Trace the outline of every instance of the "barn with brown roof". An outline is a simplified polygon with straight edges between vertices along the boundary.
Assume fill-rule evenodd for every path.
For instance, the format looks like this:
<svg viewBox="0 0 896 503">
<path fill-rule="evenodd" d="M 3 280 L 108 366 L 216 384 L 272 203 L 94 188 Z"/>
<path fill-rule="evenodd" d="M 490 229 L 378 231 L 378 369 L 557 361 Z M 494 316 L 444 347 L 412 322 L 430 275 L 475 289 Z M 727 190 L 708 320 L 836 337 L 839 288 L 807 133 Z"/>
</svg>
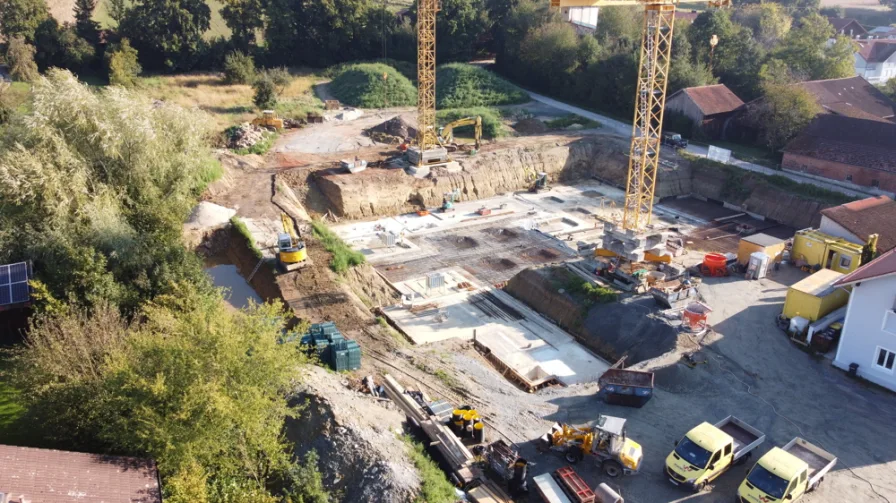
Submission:
<svg viewBox="0 0 896 503">
<path fill-rule="evenodd" d="M 669 96 L 666 101 L 666 113 L 672 112 L 680 114 L 690 119 L 695 126 L 701 128 L 706 135 L 711 138 L 719 138 L 725 121 L 733 112 L 745 103 L 723 84 L 705 86 L 685 88 L 678 91 Z M 680 133 L 688 133 L 686 130 Z"/>
<path fill-rule="evenodd" d="M 782 162 L 782 169 L 800 172 L 892 192 L 896 191 L 896 124 L 888 122 L 869 120 L 821 113 L 806 128 L 785 146 Z"/>
<path fill-rule="evenodd" d="M 867 31 L 855 18 L 842 18 L 828 17 L 827 19 L 834 28 L 837 34 L 845 35 L 850 38 L 865 38 L 869 35 Z"/>
<path fill-rule="evenodd" d="M 0 493 L 4 493 L 18 503 L 24 501 L 31 503 L 71 503 L 82 502 L 105 503 L 162 503 L 161 490 L 157 468 L 153 461 L 143 459 L 4 445 L 0 445 Z"/>
</svg>

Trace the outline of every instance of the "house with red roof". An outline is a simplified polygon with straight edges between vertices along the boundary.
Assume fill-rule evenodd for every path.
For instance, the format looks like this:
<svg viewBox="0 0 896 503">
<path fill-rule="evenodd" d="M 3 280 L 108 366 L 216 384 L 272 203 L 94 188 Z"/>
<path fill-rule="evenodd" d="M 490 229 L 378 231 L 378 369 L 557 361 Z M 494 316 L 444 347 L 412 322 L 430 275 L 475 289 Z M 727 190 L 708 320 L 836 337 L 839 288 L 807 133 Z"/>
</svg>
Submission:
<svg viewBox="0 0 896 503">
<path fill-rule="evenodd" d="M 833 365 L 896 392 L 896 249 L 892 249 L 836 281 L 834 287 L 851 288 L 844 324 Z"/>
<path fill-rule="evenodd" d="M 689 118 L 695 126 L 700 128 L 710 138 L 718 138 L 721 134 L 724 123 L 738 108 L 744 105 L 743 101 L 738 97 L 724 84 L 711 85 L 685 88 L 678 91 L 669 96 L 666 101 L 666 112 L 674 112 Z M 686 135 L 690 131 L 677 131 Z"/>
</svg>

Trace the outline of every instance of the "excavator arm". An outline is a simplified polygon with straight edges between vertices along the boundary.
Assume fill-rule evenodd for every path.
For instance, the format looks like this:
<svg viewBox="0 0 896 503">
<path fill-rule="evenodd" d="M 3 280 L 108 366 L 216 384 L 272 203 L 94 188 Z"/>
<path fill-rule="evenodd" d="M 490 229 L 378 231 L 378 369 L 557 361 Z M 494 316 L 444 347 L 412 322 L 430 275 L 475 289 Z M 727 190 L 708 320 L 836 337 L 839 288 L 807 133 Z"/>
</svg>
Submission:
<svg viewBox="0 0 896 503">
<path fill-rule="evenodd" d="M 439 130 L 439 144 L 446 147 L 454 143 L 453 129 L 459 127 L 474 125 L 474 136 L 475 146 L 478 150 L 481 146 L 482 126 L 482 120 L 480 116 L 469 117 L 456 120 L 447 124 Z"/>
</svg>

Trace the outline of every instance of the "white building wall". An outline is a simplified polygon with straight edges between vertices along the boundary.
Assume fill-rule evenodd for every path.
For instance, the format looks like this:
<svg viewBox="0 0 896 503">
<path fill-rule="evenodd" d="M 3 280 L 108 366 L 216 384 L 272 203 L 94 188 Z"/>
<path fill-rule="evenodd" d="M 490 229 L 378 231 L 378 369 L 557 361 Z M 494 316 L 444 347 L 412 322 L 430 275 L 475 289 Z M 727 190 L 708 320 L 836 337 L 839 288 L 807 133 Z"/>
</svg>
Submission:
<svg viewBox="0 0 896 503">
<path fill-rule="evenodd" d="M 848 370 L 850 363 L 859 364 L 858 375 L 867 380 L 896 391 L 896 364 L 890 369 L 880 368 L 876 364 L 880 348 L 896 353 L 896 289 L 896 276 L 892 275 L 863 282 L 853 286 L 841 337 L 833 365 L 844 370 Z"/>
<path fill-rule="evenodd" d="M 865 244 L 864 240 L 848 231 L 848 230 L 822 214 L 821 224 L 820 222 L 819 230 L 824 233 L 850 241 L 857 244 Z"/>
<path fill-rule="evenodd" d="M 855 66 L 856 74 L 863 77 L 871 83 L 879 85 L 884 83 L 891 78 L 896 77 L 896 53 L 883 62 L 873 63 L 866 62 L 863 57 L 856 53 L 855 56 Z"/>
</svg>

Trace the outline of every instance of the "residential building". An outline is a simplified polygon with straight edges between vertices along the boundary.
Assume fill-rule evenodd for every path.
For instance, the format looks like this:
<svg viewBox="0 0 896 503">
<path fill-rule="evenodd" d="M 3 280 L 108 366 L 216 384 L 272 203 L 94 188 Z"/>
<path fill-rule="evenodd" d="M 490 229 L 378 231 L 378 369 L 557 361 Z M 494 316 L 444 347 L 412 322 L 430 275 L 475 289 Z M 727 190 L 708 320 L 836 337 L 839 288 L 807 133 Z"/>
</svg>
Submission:
<svg viewBox="0 0 896 503">
<path fill-rule="evenodd" d="M 860 39 L 867 38 L 868 34 L 867 30 L 855 19 L 851 18 L 839 18 L 827 17 L 828 21 L 835 29 L 837 34 L 844 35 L 852 39 Z"/>
<path fill-rule="evenodd" d="M 872 84 L 880 85 L 885 83 L 891 78 L 896 77 L 896 38 L 887 40 L 867 40 L 860 43 L 861 48 L 855 55 L 855 72 Z"/>
<path fill-rule="evenodd" d="M 875 39 L 896 39 L 896 27 L 892 26 L 882 26 L 874 28 L 868 32 L 869 36 L 868 38 Z"/>
<path fill-rule="evenodd" d="M 821 211 L 821 222 L 818 230 L 829 235 L 845 239 L 857 244 L 864 244 L 872 234 L 878 234 L 877 250 L 882 253 L 896 248 L 896 201 L 886 196 L 878 196 L 855 201 L 838 206 L 827 208 Z"/>
<path fill-rule="evenodd" d="M 0 445 L 0 492 L 33 503 L 74 503 L 78 502 L 115 503 L 162 503 L 161 490 L 157 468 L 153 461 L 143 459 L 4 445 Z"/>
<path fill-rule="evenodd" d="M 893 249 L 837 281 L 834 285 L 838 287 L 851 287 L 843 328 L 833 365 L 844 370 L 854 369 L 857 375 L 867 380 L 896 391 L 896 249 Z"/>
<path fill-rule="evenodd" d="M 896 123 L 868 120 L 821 113 L 807 127 L 784 147 L 781 166 L 785 170 L 795 171 L 879 189 L 890 192 L 896 192 Z"/>
<path fill-rule="evenodd" d="M 704 86 L 685 88 L 678 91 L 669 96 L 666 101 L 666 112 L 676 112 L 687 117 L 710 138 L 720 138 L 725 122 L 732 114 L 736 110 L 744 104 L 728 87 L 722 84 Z"/>
<path fill-rule="evenodd" d="M 590 34 L 594 33 L 597 26 L 599 11 L 598 7 L 586 6 L 588 7 L 562 7 L 561 13 L 567 21 L 575 27 L 577 33 L 581 35 Z"/>
</svg>

